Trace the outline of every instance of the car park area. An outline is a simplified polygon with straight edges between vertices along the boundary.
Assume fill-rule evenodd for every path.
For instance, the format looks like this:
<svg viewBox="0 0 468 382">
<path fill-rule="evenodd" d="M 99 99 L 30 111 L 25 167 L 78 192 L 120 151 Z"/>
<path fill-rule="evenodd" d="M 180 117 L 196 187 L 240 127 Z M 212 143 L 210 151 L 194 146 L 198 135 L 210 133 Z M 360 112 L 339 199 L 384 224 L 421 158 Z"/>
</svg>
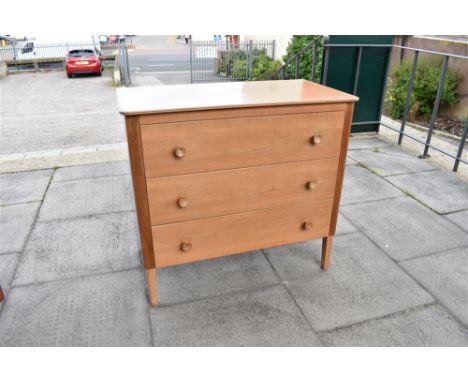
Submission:
<svg viewBox="0 0 468 382">
<path fill-rule="evenodd" d="M 110 72 L 104 71 L 102 77 L 91 75 L 82 75 L 76 78 L 68 79 L 65 71 L 51 71 L 47 72 L 26 73 L 10 75 L 0 80 L 0 116 L 1 120 L 0 139 L 0 155 L 9 155 L 17 153 L 44 152 L 55 150 L 73 149 L 77 147 L 96 146 L 126 142 L 123 118 L 118 114 L 113 80 Z"/>
</svg>

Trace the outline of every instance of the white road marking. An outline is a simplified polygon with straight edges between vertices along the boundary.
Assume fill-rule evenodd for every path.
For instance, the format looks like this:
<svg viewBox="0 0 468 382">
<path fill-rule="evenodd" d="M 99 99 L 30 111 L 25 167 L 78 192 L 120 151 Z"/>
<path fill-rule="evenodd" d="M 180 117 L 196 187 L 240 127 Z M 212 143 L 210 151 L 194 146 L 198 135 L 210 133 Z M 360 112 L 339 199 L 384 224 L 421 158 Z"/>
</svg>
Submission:
<svg viewBox="0 0 468 382">
<path fill-rule="evenodd" d="M 148 64 L 145 66 L 152 67 L 168 67 L 175 66 L 175 64 Z"/>
</svg>

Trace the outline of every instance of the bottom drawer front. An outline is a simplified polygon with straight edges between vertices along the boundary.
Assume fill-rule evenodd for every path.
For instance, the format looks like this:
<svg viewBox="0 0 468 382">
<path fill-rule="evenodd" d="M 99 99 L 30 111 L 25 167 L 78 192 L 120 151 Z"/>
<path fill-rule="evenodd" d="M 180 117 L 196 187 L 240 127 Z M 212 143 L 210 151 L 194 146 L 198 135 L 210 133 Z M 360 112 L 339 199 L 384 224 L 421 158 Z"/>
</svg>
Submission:
<svg viewBox="0 0 468 382">
<path fill-rule="evenodd" d="M 163 267 L 249 251 L 327 236 L 329 232 L 333 200 L 314 204 L 288 206 L 242 213 L 233 215 L 156 226 L 152 227 L 156 266 Z"/>
</svg>

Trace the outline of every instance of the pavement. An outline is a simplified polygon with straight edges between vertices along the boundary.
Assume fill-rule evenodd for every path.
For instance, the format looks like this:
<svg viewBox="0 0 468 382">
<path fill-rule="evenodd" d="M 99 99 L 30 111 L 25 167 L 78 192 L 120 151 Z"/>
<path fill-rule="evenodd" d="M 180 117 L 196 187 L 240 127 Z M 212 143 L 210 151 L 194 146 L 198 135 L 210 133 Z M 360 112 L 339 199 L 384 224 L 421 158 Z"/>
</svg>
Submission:
<svg viewBox="0 0 468 382">
<path fill-rule="evenodd" d="M 468 183 L 375 137 L 353 138 L 350 143 L 338 228 L 334 243 L 330 268 L 326 273 L 320 269 L 320 239 L 158 270 L 160 307 L 151 307 L 147 301 L 128 160 L 0 174 L 0 281 L 7 297 L 0 304 L 0 346 L 468 346 Z"/>
</svg>

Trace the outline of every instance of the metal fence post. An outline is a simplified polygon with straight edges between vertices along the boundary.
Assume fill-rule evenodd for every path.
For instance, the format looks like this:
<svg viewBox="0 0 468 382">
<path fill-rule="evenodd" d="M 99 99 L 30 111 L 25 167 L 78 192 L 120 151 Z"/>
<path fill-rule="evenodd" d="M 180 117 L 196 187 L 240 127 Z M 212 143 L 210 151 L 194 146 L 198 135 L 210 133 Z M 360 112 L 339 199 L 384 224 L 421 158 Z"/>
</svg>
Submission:
<svg viewBox="0 0 468 382">
<path fill-rule="evenodd" d="M 324 46 L 325 51 L 324 54 L 324 62 L 322 67 L 323 73 L 322 84 L 326 86 L 328 68 L 329 54 L 329 48 L 326 46 Z"/>
<path fill-rule="evenodd" d="M 276 41 L 274 40 L 272 40 L 272 58 L 274 61 L 275 57 L 275 45 Z"/>
<path fill-rule="evenodd" d="M 190 55 L 190 79 L 192 85 L 193 83 L 193 68 L 192 49 L 193 49 L 192 45 L 192 41 L 191 38 L 189 43 Z"/>
<path fill-rule="evenodd" d="M 313 81 L 314 83 L 316 70 L 317 52 L 317 44 L 318 43 L 314 42 L 313 49 L 312 66 L 311 77 L 311 81 Z"/>
<path fill-rule="evenodd" d="M 457 156 L 455 160 L 453 168 L 453 172 L 456 172 L 458 169 L 459 163 L 462 155 L 465 142 L 468 132 L 468 116 L 465 123 L 464 129 L 462 133 L 461 139 L 458 150 Z"/>
<path fill-rule="evenodd" d="M 446 74 L 449 56 L 445 56 L 444 59 L 440 78 L 436 98 L 432 115 L 427 138 L 423 154 L 419 158 L 423 159 L 429 157 L 428 153 L 430 145 L 433 130 L 438 111 L 440 105 L 440 101 L 442 96 L 444 83 Z"/>
<path fill-rule="evenodd" d="M 402 141 L 404 135 L 403 134 L 408 115 L 411 102 L 411 98 L 414 81 L 415 76 L 416 72 L 417 64 L 419 53 L 419 51 L 415 51 L 412 69 L 408 86 L 407 93 L 406 102 L 400 130 L 399 138 L 398 140 L 398 144 L 401 145 Z"/>
<path fill-rule="evenodd" d="M 129 66 L 128 46 L 127 48 L 126 42 L 125 44 L 125 50 L 126 62 L 126 66 L 127 74 L 128 84 L 131 85 L 130 64 Z"/>
<path fill-rule="evenodd" d="M 17 55 L 16 45 L 17 43 L 15 39 L 12 45 L 13 51 L 13 55 L 15 61 L 18 58 Z"/>
<path fill-rule="evenodd" d="M 251 39 L 249 42 L 249 55 L 248 72 L 248 79 L 250 80 L 252 75 L 253 59 L 253 42 Z"/>
<path fill-rule="evenodd" d="M 378 133 L 380 130 L 380 121 L 381 121 L 384 108 L 384 102 L 387 89 L 389 72 L 390 70 L 390 65 L 392 53 L 392 48 L 388 48 L 388 57 L 386 66 L 385 70 L 384 81 L 383 88 L 382 86 L 381 100 L 378 117 L 379 119 L 379 123 L 377 126 L 376 132 Z"/>
<path fill-rule="evenodd" d="M 357 93 L 357 89 L 359 80 L 361 61 L 363 48 L 359 46 L 358 51 L 358 55 L 357 55 L 355 71 L 354 75 L 353 94 L 354 95 L 358 94 Z"/>
<path fill-rule="evenodd" d="M 296 62 L 295 75 L 295 79 L 299 79 L 298 78 L 300 74 L 300 63 L 301 55 L 297 55 L 296 58 Z"/>
</svg>

